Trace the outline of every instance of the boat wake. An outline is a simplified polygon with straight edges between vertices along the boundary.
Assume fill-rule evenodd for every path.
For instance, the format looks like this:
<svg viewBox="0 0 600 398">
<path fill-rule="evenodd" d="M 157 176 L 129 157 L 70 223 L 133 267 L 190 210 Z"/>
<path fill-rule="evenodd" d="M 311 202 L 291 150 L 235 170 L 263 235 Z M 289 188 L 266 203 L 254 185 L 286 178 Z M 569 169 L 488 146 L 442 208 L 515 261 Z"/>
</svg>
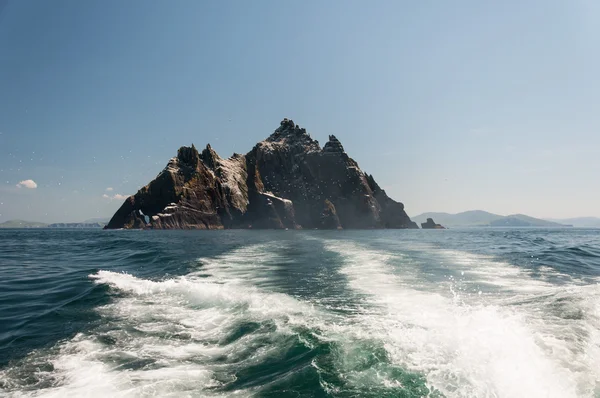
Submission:
<svg viewBox="0 0 600 398">
<path fill-rule="evenodd" d="M 370 250 L 354 243 L 331 242 L 328 247 L 344 256 L 345 266 L 342 271 L 347 275 L 351 287 L 364 294 L 371 310 L 357 316 L 369 335 L 384 342 L 394 362 L 426 375 L 428 384 L 448 396 L 465 397 L 555 397 L 598 396 L 600 375 L 600 285 L 584 286 L 555 286 L 541 280 L 531 278 L 529 274 L 509 264 L 493 261 L 489 258 L 456 251 L 438 251 L 439 262 L 450 262 L 449 268 L 462 277 L 448 276 L 445 281 L 434 283 L 421 276 L 413 260 L 400 254 Z"/>
<path fill-rule="evenodd" d="M 95 308 L 100 323 L 52 346 L 36 350 L 0 371 L 0 387 L 10 396 L 69 397 L 208 396 L 246 396 L 557 397 L 600 397 L 600 284 L 583 284 L 574 279 L 559 285 L 547 278 L 493 258 L 459 251 L 437 249 L 428 255 L 434 267 L 421 264 L 423 255 L 415 256 L 409 251 L 372 247 L 347 239 L 315 239 L 298 235 L 311 251 L 323 250 L 330 262 L 310 264 L 314 271 L 307 283 L 313 288 L 311 297 L 308 287 L 288 292 L 282 287 L 301 284 L 280 271 L 310 266 L 290 254 L 299 247 L 294 240 L 244 246 L 224 254 L 197 260 L 197 266 L 185 275 L 160 279 L 150 279 L 103 269 L 88 276 L 95 285 L 104 286 L 111 300 Z M 336 288 L 329 293 L 315 290 L 314 285 L 326 288 L 334 273 Z M 317 285 L 314 278 L 327 279 Z M 549 268 L 542 272 L 557 273 Z"/>
</svg>

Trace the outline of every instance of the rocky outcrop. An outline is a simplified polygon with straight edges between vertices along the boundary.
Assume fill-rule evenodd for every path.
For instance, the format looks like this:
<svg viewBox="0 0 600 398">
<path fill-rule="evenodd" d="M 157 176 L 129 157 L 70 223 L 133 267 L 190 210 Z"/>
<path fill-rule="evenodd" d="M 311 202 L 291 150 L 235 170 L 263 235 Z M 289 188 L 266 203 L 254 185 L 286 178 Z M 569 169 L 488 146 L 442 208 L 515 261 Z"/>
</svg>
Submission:
<svg viewBox="0 0 600 398">
<path fill-rule="evenodd" d="M 151 182 L 125 201 L 106 226 L 107 229 L 120 228 L 196 229 L 220 229 L 231 225 L 232 217 L 230 211 L 231 206 L 226 197 L 226 193 L 220 180 L 213 171 L 202 161 L 196 148 L 193 146 L 180 148 L 176 157 L 171 159 L 163 171 Z"/>
<path fill-rule="evenodd" d="M 335 207 L 332 202 L 326 199 L 324 203 L 324 207 L 323 211 L 321 215 L 321 228 L 326 229 L 342 229 L 342 226 L 336 211 Z"/>
<path fill-rule="evenodd" d="M 347 155 L 340 141 L 332 134 L 323 148 L 302 128 L 289 119 L 284 119 L 270 137 L 259 143 L 245 155 L 235 154 L 229 159 L 222 158 L 208 145 L 200 154 L 194 146 L 180 148 L 177 157 L 170 160 L 166 167 L 152 182 L 127 199 L 105 228 L 211 229 L 232 228 L 284 229 L 315 228 L 331 229 L 350 228 L 418 228 L 405 213 L 403 204 L 393 200 L 381 189 L 372 176 L 362 172 L 355 161 Z"/>
<path fill-rule="evenodd" d="M 426 222 L 421 224 L 422 229 L 444 229 L 446 228 L 439 224 L 437 224 L 435 223 L 432 218 L 427 218 Z"/>
</svg>

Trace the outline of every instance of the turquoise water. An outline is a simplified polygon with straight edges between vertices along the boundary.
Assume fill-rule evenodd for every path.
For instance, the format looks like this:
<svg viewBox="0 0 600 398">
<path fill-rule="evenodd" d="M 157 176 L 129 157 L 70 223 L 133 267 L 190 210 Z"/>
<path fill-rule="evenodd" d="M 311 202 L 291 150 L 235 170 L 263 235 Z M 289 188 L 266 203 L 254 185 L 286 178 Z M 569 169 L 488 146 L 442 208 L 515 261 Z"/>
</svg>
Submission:
<svg viewBox="0 0 600 398">
<path fill-rule="evenodd" d="M 0 230 L 0 396 L 104 397 L 171 396 L 350 397 L 600 397 L 600 230 L 479 229 L 475 230 L 287 231 L 150 231 Z"/>
</svg>

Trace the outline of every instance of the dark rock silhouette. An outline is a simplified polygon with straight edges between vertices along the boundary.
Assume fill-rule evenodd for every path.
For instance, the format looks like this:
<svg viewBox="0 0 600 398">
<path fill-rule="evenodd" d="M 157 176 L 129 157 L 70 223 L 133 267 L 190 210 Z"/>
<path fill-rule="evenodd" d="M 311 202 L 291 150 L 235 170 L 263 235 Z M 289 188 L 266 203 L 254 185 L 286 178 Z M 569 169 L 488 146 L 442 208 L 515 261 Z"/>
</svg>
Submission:
<svg viewBox="0 0 600 398">
<path fill-rule="evenodd" d="M 381 189 L 372 176 L 362 172 L 355 161 L 346 154 L 340 141 L 332 134 L 323 148 L 307 132 L 288 119 L 284 119 L 270 137 L 259 143 L 246 155 L 234 154 L 230 159 L 223 159 L 208 145 L 200 154 L 195 147 L 181 147 L 176 157 L 171 159 L 163 171 L 151 182 L 125 201 L 105 228 L 212 229 L 232 228 L 281 229 L 317 228 L 326 229 L 355 228 L 418 228 L 405 212 L 403 204 L 393 200 Z"/>
<path fill-rule="evenodd" d="M 422 230 L 423 229 L 444 229 L 446 228 L 439 224 L 437 224 L 435 223 L 432 218 L 427 218 L 427 220 L 425 223 L 421 223 Z"/>
<path fill-rule="evenodd" d="M 323 211 L 321 215 L 321 227 L 324 229 L 343 229 L 336 211 L 335 207 L 332 202 L 327 199 L 325 199 Z"/>
</svg>

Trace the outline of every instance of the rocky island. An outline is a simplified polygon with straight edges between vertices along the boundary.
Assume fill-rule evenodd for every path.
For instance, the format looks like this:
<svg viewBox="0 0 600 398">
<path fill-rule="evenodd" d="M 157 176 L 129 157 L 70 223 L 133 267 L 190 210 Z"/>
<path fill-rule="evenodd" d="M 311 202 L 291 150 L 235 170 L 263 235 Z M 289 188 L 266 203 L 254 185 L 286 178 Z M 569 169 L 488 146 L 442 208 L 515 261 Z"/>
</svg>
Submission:
<svg viewBox="0 0 600 398">
<path fill-rule="evenodd" d="M 432 218 L 427 218 L 426 222 L 422 223 L 421 224 L 422 229 L 447 229 L 444 227 L 440 224 L 436 224 Z"/>
<path fill-rule="evenodd" d="M 227 159 L 221 158 L 208 144 L 201 153 L 194 147 L 182 147 L 153 181 L 125 200 L 105 228 L 110 229 L 220 229 L 243 228 L 266 229 L 324 229 L 419 228 L 404 211 L 404 205 L 389 198 L 376 182 L 372 175 L 363 172 L 355 161 L 347 155 L 340 141 L 332 134 L 323 148 L 302 128 L 289 119 L 284 119 L 272 134 L 246 154 L 235 154 Z"/>
</svg>

